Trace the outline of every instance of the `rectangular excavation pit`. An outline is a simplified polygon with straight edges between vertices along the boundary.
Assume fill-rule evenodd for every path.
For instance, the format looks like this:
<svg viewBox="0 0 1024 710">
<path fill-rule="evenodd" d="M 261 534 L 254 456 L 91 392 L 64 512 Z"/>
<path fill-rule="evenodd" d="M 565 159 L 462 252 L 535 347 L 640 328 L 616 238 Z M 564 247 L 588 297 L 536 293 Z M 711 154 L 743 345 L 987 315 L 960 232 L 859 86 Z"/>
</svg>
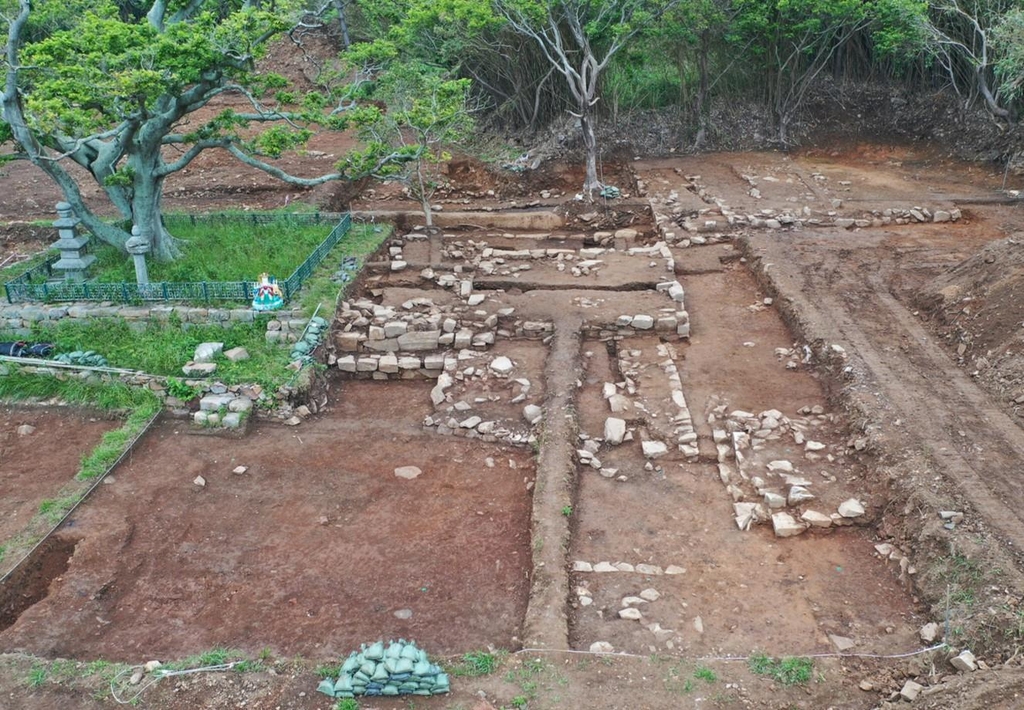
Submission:
<svg viewBox="0 0 1024 710">
<path fill-rule="evenodd" d="M 103 434 L 119 426 L 121 422 L 108 416 L 87 411 L 54 407 L 22 407 L 0 406 L 0 491 L 0 546 L 23 530 L 39 511 L 40 504 L 57 496 L 64 485 L 73 479 L 79 468 L 81 460 L 100 442 Z"/>
<path fill-rule="evenodd" d="M 765 305 L 752 277 L 740 263 L 721 271 L 687 278 L 684 284 L 693 321 L 693 339 L 667 345 L 650 336 L 622 338 L 607 348 L 589 341 L 584 347 L 588 373 L 579 395 L 581 435 L 600 440 L 607 417 L 622 418 L 634 439 L 615 446 L 603 441 L 593 454 L 601 461 L 600 470 L 581 462 L 573 514 L 574 531 L 570 553 L 570 632 L 572 647 L 585 650 L 598 640 L 632 653 L 745 654 L 757 648 L 779 656 L 836 651 L 851 638 L 854 652 L 895 653 L 918 648 L 917 630 L 923 621 L 896 564 L 880 559 L 866 527 L 811 529 L 795 539 L 775 538 L 770 522 L 742 532 L 735 521 L 734 498 L 720 477 L 715 432 L 727 431 L 730 453 L 724 460 L 742 489 L 743 501 L 763 502 L 749 479 L 757 474 L 787 493 L 783 474 L 769 471 L 769 461 L 788 459 L 815 497 L 809 504 L 784 509 L 798 519 L 804 507 L 817 507 L 829 515 L 846 499 L 855 496 L 876 512 L 886 503 L 886 487 L 868 476 L 867 464 L 848 452 L 846 423 L 829 409 L 821 382 L 808 365 L 776 312 Z M 731 435 L 772 409 L 780 409 L 784 423 L 748 436 L 753 443 L 743 449 L 746 480 L 740 479 Z M 669 365 L 674 365 L 699 442 L 699 458 L 694 461 L 677 448 L 676 426 L 683 418 Z M 643 455 L 641 440 L 663 441 L 667 452 L 657 457 Z M 729 424 L 715 408 L 726 404 L 725 415 L 742 408 L 752 413 Z M 609 382 L 615 386 L 617 414 L 605 390 Z"/>
<path fill-rule="evenodd" d="M 336 386 L 332 404 L 323 415 L 295 428 L 259 423 L 251 436 L 238 441 L 185 436 L 185 423 L 165 420 L 144 437 L 129 460 L 113 471 L 114 483 L 100 487 L 69 523 L 80 541 L 67 571 L 51 585 L 48 597 L 27 609 L 0 637 L 0 650 L 24 650 L 42 656 L 131 660 L 181 657 L 212 647 L 235 647 L 255 654 L 266 646 L 276 654 L 336 659 L 366 641 L 394 637 L 413 638 L 432 654 L 458 653 L 481 647 L 516 647 L 529 591 L 530 548 L 529 527 L 533 465 L 530 449 L 440 436 L 423 430 L 421 422 L 430 409 L 429 383 L 346 382 Z M 417 466 L 423 473 L 412 480 L 395 476 L 396 467 Z"/>
</svg>

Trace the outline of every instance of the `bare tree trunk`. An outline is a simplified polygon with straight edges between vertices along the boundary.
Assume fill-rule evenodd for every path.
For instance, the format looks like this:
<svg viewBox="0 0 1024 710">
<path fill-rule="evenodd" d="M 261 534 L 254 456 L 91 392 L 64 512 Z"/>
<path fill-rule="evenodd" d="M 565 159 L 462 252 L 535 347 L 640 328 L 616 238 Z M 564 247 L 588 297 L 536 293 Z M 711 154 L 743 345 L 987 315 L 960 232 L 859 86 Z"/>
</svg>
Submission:
<svg viewBox="0 0 1024 710">
<path fill-rule="evenodd" d="M 348 0 L 333 0 L 333 4 L 338 16 L 339 30 L 340 28 L 343 49 L 349 49 L 351 42 L 347 20 L 347 8 Z"/>
<path fill-rule="evenodd" d="M 704 30 L 701 35 L 698 57 L 699 83 L 695 106 L 698 124 L 698 130 L 694 142 L 694 147 L 700 149 L 704 147 L 707 139 L 707 131 L 709 120 L 709 70 L 710 30 Z"/>
<path fill-rule="evenodd" d="M 602 186 L 598 178 L 597 169 L 597 143 L 595 131 L 595 117 L 590 108 L 585 106 L 582 111 L 580 119 L 586 155 L 586 168 L 583 192 L 592 201 L 594 192 L 600 190 Z"/>
<path fill-rule="evenodd" d="M 425 180 L 423 175 L 422 160 L 419 160 L 416 166 L 416 174 L 418 186 L 417 192 L 425 218 L 425 224 L 428 228 L 433 226 L 432 210 L 430 203 Z"/>
</svg>

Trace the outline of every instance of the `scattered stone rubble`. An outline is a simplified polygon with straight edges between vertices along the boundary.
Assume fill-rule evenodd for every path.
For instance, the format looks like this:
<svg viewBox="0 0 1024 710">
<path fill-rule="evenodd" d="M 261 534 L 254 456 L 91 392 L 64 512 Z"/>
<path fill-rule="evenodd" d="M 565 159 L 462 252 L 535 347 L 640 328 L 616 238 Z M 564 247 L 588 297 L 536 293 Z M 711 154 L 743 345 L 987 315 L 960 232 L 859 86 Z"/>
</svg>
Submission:
<svg viewBox="0 0 1024 710">
<path fill-rule="evenodd" d="M 508 421 L 486 416 L 481 410 L 491 403 L 506 401 L 512 404 L 522 404 L 530 395 L 532 384 L 528 378 L 515 376 L 515 362 L 507 356 L 491 357 L 485 353 L 463 350 L 457 356 L 442 359 L 444 369 L 437 375 L 437 381 L 430 394 L 436 412 L 424 418 L 423 425 L 439 434 L 481 439 L 486 442 L 500 441 L 515 445 L 531 444 L 537 439 L 532 428 L 541 422 L 542 409 L 535 404 L 525 404 L 522 421 Z M 453 393 L 456 382 L 465 387 L 472 386 L 483 394 L 458 400 Z"/>
<path fill-rule="evenodd" d="M 727 405 L 710 402 L 707 420 L 711 426 L 717 453 L 719 477 L 733 501 L 735 521 L 740 530 L 749 530 L 753 525 L 771 523 L 776 537 L 798 536 L 811 528 L 826 528 L 867 523 L 866 507 L 859 499 L 851 498 L 841 502 L 835 512 L 824 512 L 812 502 L 817 498 L 816 487 L 834 482 L 835 478 L 826 474 L 817 479 L 802 474 L 797 465 L 786 459 L 763 460 L 759 454 L 770 442 L 786 438 L 804 449 L 804 460 L 834 462 L 844 452 L 830 453 L 828 445 L 810 438 L 813 428 L 833 420 L 820 405 L 801 408 L 799 416 L 791 418 L 776 410 L 767 410 L 757 414 L 740 410 L 728 411 Z"/>
<path fill-rule="evenodd" d="M 833 209 L 823 212 L 808 205 L 782 209 L 765 208 L 754 212 L 734 211 L 723 199 L 711 196 L 699 175 L 684 175 L 685 188 L 709 206 L 693 211 L 681 203 L 678 191 L 672 191 L 664 198 L 651 197 L 650 203 L 660 235 L 669 245 L 685 247 L 720 242 L 729 239 L 728 231 L 740 228 L 778 230 L 786 228 L 824 227 L 845 229 L 869 228 L 916 223 L 938 223 L 959 221 L 962 217 L 960 209 L 938 210 L 932 211 L 925 207 L 891 208 L 861 212 L 858 216 L 841 216 L 838 211 L 843 205 L 842 199 L 834 198 L 830 202 Z M 759 177 L 742 175 L 751 186 L 748 195 L 756 200 L 762 199 L 758 181 L 779 182 L 775 176 Z M 806 202 L 813 204 L 818 200 L 812 191 L 805 194 Z M 811 178 L 820 182 L 826 179 L 824 175 L 814 173 Z"/>
</svg>

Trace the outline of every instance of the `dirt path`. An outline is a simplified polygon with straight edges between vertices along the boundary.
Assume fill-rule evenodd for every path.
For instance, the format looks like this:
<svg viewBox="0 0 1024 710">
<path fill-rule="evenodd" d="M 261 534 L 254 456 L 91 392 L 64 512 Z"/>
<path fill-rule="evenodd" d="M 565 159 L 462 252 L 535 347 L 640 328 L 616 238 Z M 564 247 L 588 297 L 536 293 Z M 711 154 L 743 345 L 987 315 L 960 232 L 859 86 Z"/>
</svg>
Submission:
<svg viewBox="0 0 1024 710">
<path fill-rule="evenodd" d="M 846 241 L 831 248 L 819 238 L 791 235 L 784 239 L 750 238 L 749 257 L 772 267 L 765 270 L 780 292 L 810 318 L 824 342 L 838 344 L 850 354 L 850 365 L 858 371 L 861 396 L 874 400 L 875 410 L 887 412 L 882 437 L 903 441 L 923 452 L 932 468 L 950 481 L 955 482 L 981 518 L 991 526 L 1020 563 L 1024 563 L 1024 494 L 1019 473 L 1024 469 L 1024 433 L 973 381 L 950 360 L 936 339 L 907 308 L 888 293 L 884 267 L 871 268 L 872 259 Z M 873 243 L 863 246 L 874 256 Z"/>
</svg>

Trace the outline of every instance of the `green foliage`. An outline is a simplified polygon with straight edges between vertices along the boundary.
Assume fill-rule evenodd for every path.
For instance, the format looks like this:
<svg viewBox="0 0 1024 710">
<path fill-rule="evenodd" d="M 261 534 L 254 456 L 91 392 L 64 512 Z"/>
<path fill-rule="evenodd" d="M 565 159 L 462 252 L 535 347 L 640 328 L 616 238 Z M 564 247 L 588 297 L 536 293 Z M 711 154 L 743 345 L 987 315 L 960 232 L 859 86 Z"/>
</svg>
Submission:
<svg viewBox="0 0 1024 710">
<path fill-rule="evenodd" d="M 694 677 L 699 680 L 702 680 L 708 683 L 713 683 L 718 680 L 717 675 L 712 669 L 704 666 L 698 666 L 694 672 Z"/>
<path fill-rule="evenodd" d="M 493 674 L 500 664 L 501 658 L 498 654 L 480 651 L 475 651 L 464 654 L 459 662 L 451 666 L 449 671 L 453 676 L 462 677 L 475 677 Z"/>
<path fill-rule="evenodd" d="M 47 250 L 34 256 L 27 260 L 12 264 L 0 270 L 0 286 L 15 278 L 23 274 L 27 271 L 39 265 L 55 254 L 56 252 L 51 250 Z"/>
<path fill-rule="evenodd" d="M 355 280 L 356 274 L 347 282 L 340 285 L 331 279 L 344 257 L 356 257 L 359 270 L 367 258 L 378 250 L 391 234 L 392 228 L 389 224 L 353 224 L 351 230 L 325 258 L 303 285 L 298 297 L 298 302 L 307 316 L 312 316 L 318 305 L 320 306 L 319 315 L 329 321 L 333 318 L 338 300 L 344 296 Z"/>
<path fill-rule="evenodd" d="M 367 177 L 399 180 L 405 183 L 416 198 L 425 204 L 438 186 L 432 167 L 451 158 L 447 147 L 465 140 L 469 136 L 474 124 L 468 104 L 470 81 L 466 79 L 451 79 L 433 67 L 417 63 L 394 63 L 378 78 L 372 95 L 385 101 L 388 111 L 367 107 L 350 115 L 351 124 L 357 127 L 365 147 L 349 152 L 338 164 L 339 172 L 348 179 Z M 428 210 L 427 215 L 428 224 L 432 224 Z"/>
<path fill-rule="evenodd" d="M 347 698 L 338 700 L 334 707 L 334 710 L 359 710 L 359 702 L 353 698 Z"/>
<path fill-rule="evenodd" d="M 46 681 L 48 674 L 48 668 L 42 664 L 36 663 L 31 668 L 27 679 L 27 683 L 30 688 L 36 688 L 40 686 Z"/>
<path fill-rule="evenodd" d="M 985 582 L 985 570 L 978 562 L 961 553 L 954 553 L 936 561 L 938 575 L 949 591 L 949 601 L 952 605 L 964 607 L 968 609 L 974 606 L 980 588 Z"/>
<path fill-rule="evenodd" d="M 805 657 L 785 657 L 776 659 L 762 653 L 758 653 L 751 656 L 748 660 L 748 666 L 754 674 L 769 677 L 785 686 L 789 686 L 809 683 L 813 676 L 813 660 Z"/>
<path fill-rule="evenodd" d="M 570 517 L 573 512 L 573 505 L 565 505 L 561 510 L 562 515 L 566 517 Z"/>
<path fill-rule="evenodd" d="M 1004 14 L 992 33 L 993 45 L 998 52 L 998 57 L 995 62 L 995 72 L 1000 81 L 999 91 L 1005 97 L 1012 100 L 1019 100 L 1024 94 L 1024 9 L 1014 9 Z"/>
<path fill-rule="evenodd" d="M 218 378 L 227 383 L 257 382 L 267 388 L 275 388 L 288 377 L 287 359 L 278 345 L 266 342 L 264 322 L 236 323 L 226 328 L 217 325 L 192 324 L 186 329 L 173 319 L 166 324 L 148 322 L 140 327 L 122 319 L 98 319 L 82 322 L 66 319 L 56 322 L 35 324 L 32 337 L 37 340 L 54 343 L 59 351 L 94 350 L 106 356 L 112 366 L 143 371 L 155 375 L 180 376 L 182 365 L 191 360 L 196 346 L 203 342 L 214 341 L 225 343 L 225 349 L 242 346 L 250 353 L 250 359 L 240 362 L 218 361 Z M 0 389 L 5 378 L 0 378 Z"/>
<path fill-rule="evenodd" d="M 170 377 L 166 382 L 167 392 L 170 396 L 185 402 L 187 402 L 199 395 L 201 389 L 189 385 L 179 378 Z"/>
<path fill-rule="evenodd" d="M 237 222 L 197 223 L 193 225 L 180 220 L 169 220 L 176 237 L 182 240 L 182 257 L 170 263 L 148 262 L 150 281 L 184 282 L 256 280 L 265 271 L 279 279 L 287 278 L 328 235 L 334 224 L 326 221 L 317 224 L 298 220 L 290 221 L 286 219 L 271 224 L 255 224 L 245 213 L 239 213 Z M 114 247 L 103 245 L 92 251 L 98 257 L 92 268 L 99 282 L 135 282 L 134 266 L 131 259 Z"/>
</svg>

